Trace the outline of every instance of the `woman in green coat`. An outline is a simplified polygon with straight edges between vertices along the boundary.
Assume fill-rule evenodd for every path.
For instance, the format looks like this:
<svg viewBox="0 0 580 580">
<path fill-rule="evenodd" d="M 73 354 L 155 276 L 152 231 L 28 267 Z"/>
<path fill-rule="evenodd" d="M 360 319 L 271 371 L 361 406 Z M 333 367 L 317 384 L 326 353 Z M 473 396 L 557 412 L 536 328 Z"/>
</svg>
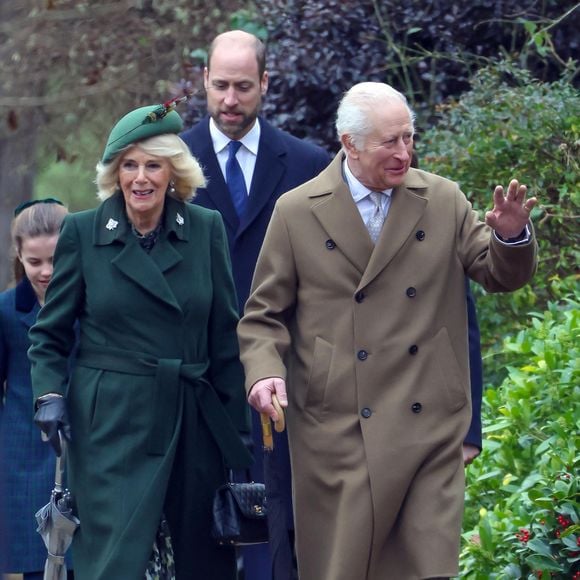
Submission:
<svg viewBox="0 0 580 580">
<path fill-rule="evenodd" d="M 210 537 L 212 496 L 226 478 L 226 468 L 245 468 L 252 460 L 240 438 L 250 430 L 236 335 L 236 300 L 223 225 L 219 213 L 186 203 L 204 182 L 202 170 L 178 135 L 183 123 L 171 104 L 140 108 L 127 114 L 113 128 L 96 174 L 101 204 L 95 209 L 67 216 L 56 248 L 54 273 L 43 308 L 30 334 L 33 390 L 36 398 L 36 422 L 60 454 L 59 432 L 70 438 L 69 481 L 81 523 L 72 545 L 76 580 L 140 580 L 150 578 L 189 580 L 226 580 L 236 578 L 234 549 L 216 546 Z M 66 360 L 75 342 L 75 322 L 81 327 L 77 361 L 69 378 Z"/>
</svg>

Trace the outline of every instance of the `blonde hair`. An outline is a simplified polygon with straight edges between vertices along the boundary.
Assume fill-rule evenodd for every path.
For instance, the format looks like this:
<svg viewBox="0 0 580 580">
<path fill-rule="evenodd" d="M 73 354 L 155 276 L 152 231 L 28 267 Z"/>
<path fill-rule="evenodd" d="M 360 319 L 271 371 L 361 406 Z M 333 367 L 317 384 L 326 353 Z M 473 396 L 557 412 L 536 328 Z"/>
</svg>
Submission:
<svg viewBox="0 0 580 580">
<path fill-rule="evenodd" d="M 172 179 L 174 191 L 170 190 L 167 194 L 181 201 L 191 200 L 195 195 L 197 188 L 205 186 L 206 180 L 200 165 L 181 138 L 173 134 L 163 134 L 132 144 L 121 150 L 111 162 L 106 164 L 99 162 L 96 168 L 97 173 L 95 182 L 98 189 L 97 195 L 99 199 L 104 200 L 110 197 L 119 190 L 119 165 L 125 153 L 134 146 L 147 154 L 168 159 L 171 165 Z"/>
<path fill-rule="evenodd" d="M 58 235 L 64 218 L 69 211 L 66 207 L 57 203 L 45 203 L 39 202 L 27 207 L 19 213 L 13 220 L 11 228 L 11 233 L 13 249 L 15 255 L 13 263 L 14 280 L 19 283 L 25 276 L 24 268 L 19 258 L 24 240 L 41 236 L 51 236 Z"/>
</svg>

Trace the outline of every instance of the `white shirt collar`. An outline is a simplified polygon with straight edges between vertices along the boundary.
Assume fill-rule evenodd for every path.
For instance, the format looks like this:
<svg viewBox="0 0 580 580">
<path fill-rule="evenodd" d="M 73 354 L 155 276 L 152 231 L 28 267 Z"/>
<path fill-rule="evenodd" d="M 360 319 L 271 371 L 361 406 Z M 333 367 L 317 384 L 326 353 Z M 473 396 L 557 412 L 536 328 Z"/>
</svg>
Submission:
<svg viewBox="0 0 580 580">
<path fill-rule="evenodd" d="M 258 118 L 251 129 L 240 140 L 244 146 L 246 148 L 252 153 L 257 156 L 261 130 L 260 124 Z M 231 139 L 222 132 L 217 126 L 212 118 L 209 119 L 209 128 L 215 153 L 217 154 L 224 150 L 228 145 Z"/>
<path fill-rule="evenodd" d="M 355 203 L 357 203 L 369 195 L 369 194 L 373 192 L 360 182 L 353 174 L 348 165 L 346 156 L 343 162 L 343 171 L 350 191 Z M 385 195 L 390 197 L 393 191 L 391 187 L 390 189 L 382 190 Z"/>
</svg>

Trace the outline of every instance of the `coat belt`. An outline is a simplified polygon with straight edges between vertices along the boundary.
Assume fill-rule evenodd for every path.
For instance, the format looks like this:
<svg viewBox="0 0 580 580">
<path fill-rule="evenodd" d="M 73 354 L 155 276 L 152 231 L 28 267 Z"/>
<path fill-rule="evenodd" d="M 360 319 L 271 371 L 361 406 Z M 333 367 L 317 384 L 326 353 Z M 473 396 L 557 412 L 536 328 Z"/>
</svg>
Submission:
<svg viewBox="0 0 580 580">
<path fill-rule="evenodd" d="M 169 419 L 175 416 L 181 396 L 184 383 L 193 389 L 197 403 L 214 439 L 221 451 L 227 466 L 233 469 L 247 468 L 252 462 L 251 455 L 243 443 L 238 432 L 222 404 L 214 388 L 204 376 L 208 366 L 208 362 L 184 364 L 181 359 L 156 358 L 150 355 L 111 347 L 81 347 L 76 359 L 77 364 L 95 369 L 144 376 L 155 376 L 156 395 L 154 405 L 154 418 L 148 438 L 148 453 L 155 455 L 165 454 L 173 433 L 175 422 Z"/>
</svg>

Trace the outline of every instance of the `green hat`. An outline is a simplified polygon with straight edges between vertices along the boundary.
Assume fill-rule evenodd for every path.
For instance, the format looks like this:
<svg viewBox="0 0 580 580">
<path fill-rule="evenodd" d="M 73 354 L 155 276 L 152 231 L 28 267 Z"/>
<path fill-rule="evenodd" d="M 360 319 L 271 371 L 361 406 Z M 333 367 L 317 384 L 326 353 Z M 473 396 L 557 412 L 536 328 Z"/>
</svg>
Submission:
<svg viewBox="0 0 580 580">
<path fill-rule="evenodd" d="M 176 105 L 187 97 L 181 97 L 162 104 L 146 106 L 134 110 L 128 113 L 118 121 L 111 131 L 102 158 L 104 164 L 110 163 L 120 151 L 129 145 L 151 137 L 163 134 L 179 134 L 183 128 L 183 123 L 178 113 L 174 110 Z"/>
</svg>

